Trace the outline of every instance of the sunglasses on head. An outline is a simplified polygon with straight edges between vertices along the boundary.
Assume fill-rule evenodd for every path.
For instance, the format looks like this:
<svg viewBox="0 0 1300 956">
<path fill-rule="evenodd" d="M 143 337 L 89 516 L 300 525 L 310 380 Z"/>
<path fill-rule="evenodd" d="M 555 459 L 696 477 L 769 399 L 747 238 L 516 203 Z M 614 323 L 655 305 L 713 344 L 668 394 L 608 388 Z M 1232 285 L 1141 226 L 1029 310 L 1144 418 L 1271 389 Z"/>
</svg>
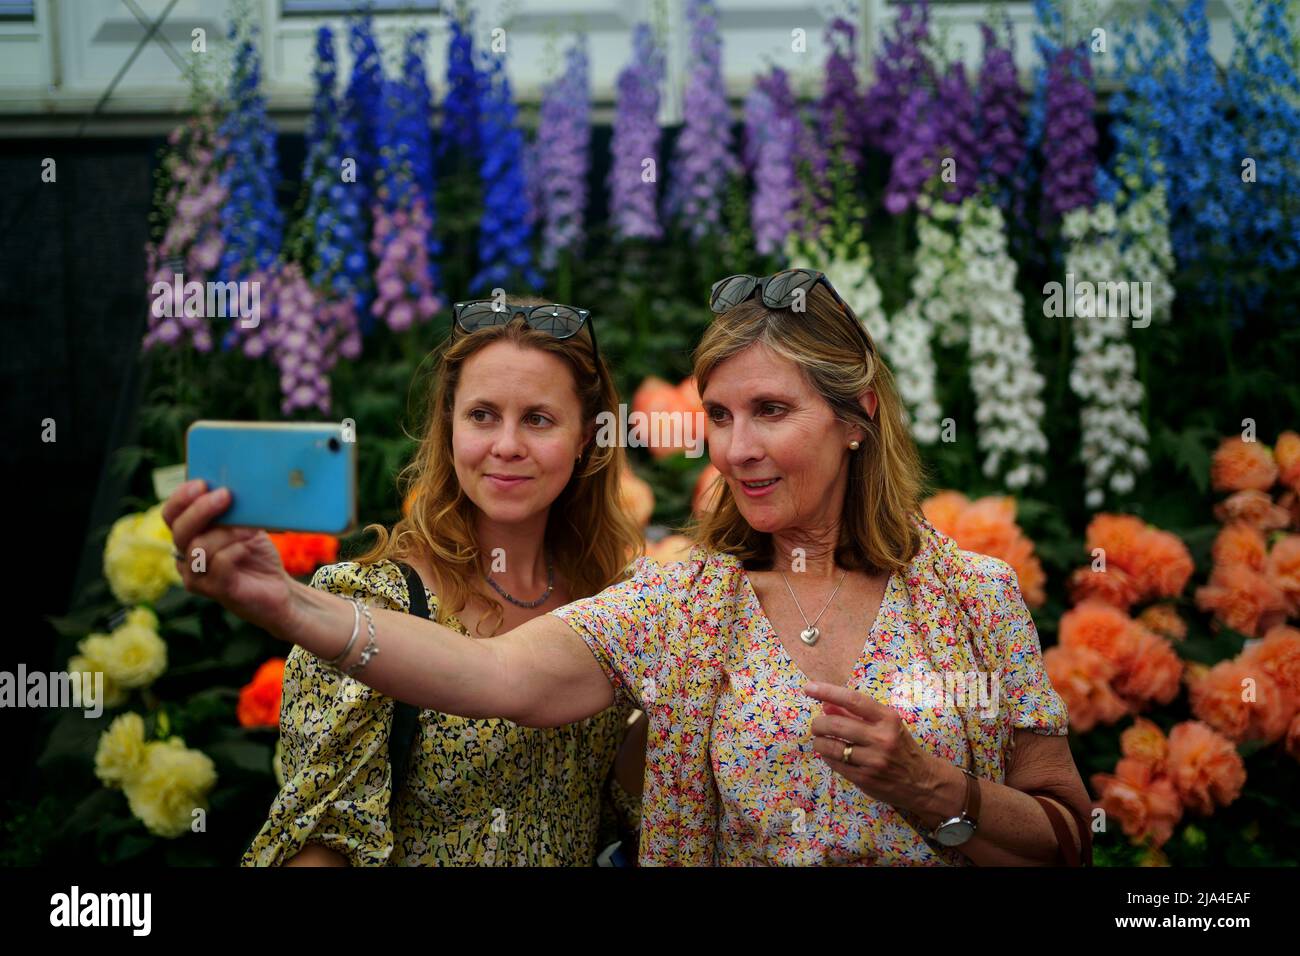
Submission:
<svg viewBox="0 0 1300 956">
<path fill-rule="evenodd" d="M 713 283 L 710 296 L 710 309 L 717 314 L 724 313 L 759 293 L 762 303 L 771 308 L 788 308 L 805 297 L 815 285 L 820 284 L 826 288 L 860 334 L 869 352 L 873 351 L 872 343 L 866 331 L 852 310 L 835 289 L 825 274 L 816 270 L 799 268 L 784 270 L 762 278 L 740 273 Z"/>
<path fill-rule="evenodd" d="M 585 325 L 592 342 L 594 362 L 598 375 L 603 374 L 590 310 L 556 303 L 530 306 L 512 305 L 493 298 L 454 303 L 452 313 L 454 326 L 467 333 L 499 325 L 506 325 L 519 316 L 533 329 L 562 340 L 574 337 Z"/>
</svg>

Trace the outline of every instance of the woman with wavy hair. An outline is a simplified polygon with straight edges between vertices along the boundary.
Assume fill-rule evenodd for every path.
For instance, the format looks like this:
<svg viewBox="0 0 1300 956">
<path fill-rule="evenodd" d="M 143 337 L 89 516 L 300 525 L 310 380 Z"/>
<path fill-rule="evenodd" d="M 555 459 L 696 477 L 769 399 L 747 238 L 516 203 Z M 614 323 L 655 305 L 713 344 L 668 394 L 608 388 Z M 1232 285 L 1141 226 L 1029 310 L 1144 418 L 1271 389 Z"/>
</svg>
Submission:
<svg viewBox="0 0 1300 956">
<path fill-rule="evenodd" d="M 599 447 L 592 441 L 597 412 L 616 408 L 617 395 L 597 353 L 586 312 L 520 297 L 457 305 L 452 335 L 437 354 L 421 438 L 413 459 L 398 478 L 406 500 L 405 515 L 391 530 L 372 524 L 375 542 L 355 560 L 321 567 L 310 584 L 318 593 L 362 600 L 366 608 L 406 612 L 421 604 L 443 632 L 473 646 L 623 578 L 643 539 L 619 502 L 623 449 Z M 486 715 L 476 719 L 425 708 L 390 764 L 390 737 L 401 726 L 393 700 L 353 680 L 299 647 L 287 657 L 281 718 L 285 783 L 243 861 L 245 865 L 591 865 L 611 837 L 635 830 L 644 747 L 643 726 L 629 732 L 630 703 L 624 701 L 555 727 L 537 728 Z M 260 538 L 247 541 L 251 556 L 283 583 L 288 579 Z"/>
<path fill-rule="evenodd" d="M 697 348 L 694 370 L 706 415 L 710 460 L 720 473 L 716 508 L 698 524 L 689 560 L 662 566 L 642 558 L 631 578 L 517 627 L 491 642 L 462 642 L 447 630 L 394 613 L 375 613 L 374 646 L 383 651 L 358 670 L 360 680 L 398 698 L 472 717 L 503 715 L 526 726 L 553 726 L 587 716 L 620 701 L 644 708 L 649 719 L 639 853 L 641 864 L 790 864 L 1045 865 L 1089 859 L 1088 796 L 1069 753 L 1067 710 L 1045 674 L 1038 637 L 1009 564 L 960 549 L 923 517 L 921 464 L 891 374 L 864 328 L 821 273 L 788 269 L 771 277 L 732 276 L 715 284 L 710 302 L 716 317 Z M 177 492 L 164 509 L 181 549 L 200 541 L 213 555 L 201 591 L 283 639 L 345 664 L 362 659 L 346 646 L 353 614 L 344 602 L 268 572 L 229 531 L 208 527 L 227 501 L 197 484 Z"/>
</svg>

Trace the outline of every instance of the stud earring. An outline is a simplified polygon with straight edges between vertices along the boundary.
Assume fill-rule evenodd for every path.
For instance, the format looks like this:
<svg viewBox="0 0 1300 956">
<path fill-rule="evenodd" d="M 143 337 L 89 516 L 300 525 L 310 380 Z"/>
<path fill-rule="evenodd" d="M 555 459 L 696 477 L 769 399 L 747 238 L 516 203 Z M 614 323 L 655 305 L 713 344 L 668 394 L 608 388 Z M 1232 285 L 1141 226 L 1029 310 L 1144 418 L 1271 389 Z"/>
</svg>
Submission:
<svg viewBox="0 0 1300 956">
<path fill-rule="evenodd" d="M 856 440 L 850 441 L 848 446 L 850 450 L 855 451 L 860 448 L 860 443 Z"/>
</svg>

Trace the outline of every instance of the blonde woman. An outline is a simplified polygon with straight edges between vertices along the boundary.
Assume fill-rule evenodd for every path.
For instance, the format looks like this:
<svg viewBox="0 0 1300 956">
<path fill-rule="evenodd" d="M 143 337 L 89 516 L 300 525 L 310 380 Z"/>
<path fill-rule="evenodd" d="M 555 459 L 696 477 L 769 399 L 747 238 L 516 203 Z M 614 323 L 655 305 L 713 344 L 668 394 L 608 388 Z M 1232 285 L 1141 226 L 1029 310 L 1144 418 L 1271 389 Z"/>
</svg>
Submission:
<svg viewBox="0 0 1300 956">
<path fill-rule="evenodd" d="M 706 411 L 710 459 L 720 472 L 719 504 L 697 527 L 690 560 L 663 567 L 642 559 L 633 578 L 518 627 L 492 642 L 463 642 L 444 629 L 392 613 L 375 613 L 377 655 L 359 670 L 359 679 L 398 698 L 468 716 L 502 715 L 528 726 L 563 725 L 621 701 L 643 707 L 649 718 L 640 846 L 641 864 L 787 864 L 1048 865 L 1088 858 L 1087 796 L 1068 749 L 1066 709 L 1045 675 L 1037 633 L 1009 564 L 959 549 L 921 515 L 922 470 L 891 375 L 861 324 L 819 272 L 788 270 L 771 277 L 734 276 L 715 284 L 710 304 L 717 315 L 697 349 L 694 370 Z M 345 647 L 353 617 L 345 602 L 305 587 L 286 587 L 249 562 L 236 543 L 204 588 L 235 612 L 320 656 L 336 658 Z M 177 493 L 166 508 L 181 548 L 197 538 L 212 552 L 225 544 L 208 526 L 226 505 L 216 493 L 195 487 Z M 987 693 L 930 699 L 917 692 L 936 676 L 963 675 Z"/>
<path fill-rule="evenodd" d="M 442 632 L 474 646 L 622 578 L 643 539 L 619 506 L 622 449 L 596 447 L 592 439 L 597 411 L 615 408 L 617 399 L 584 310 L 515 298 L 456 305 L 453 332 L 437 359 L 422 441 L 401 479 L 410 506 L 392 531 L 372 525 L 378 540 L 356 560 L 320 568 L 310 586 L 328 599 L 360 598 L 369 609 L 405 612 L 412 606 L 408 579 L 423 587 L 426 608 Z M 485 715 L 476 719 L 427 709 L 420 712 L 408 763 L 394 794 L 388 742 L 394 723 L 394 701 L 341 674 L 302 648 L 293 648 L 286 665 L 281 723 L 286 781 L 242 863 L 251 865 L 591 865 L 617 829 L 632 831 L 638 813 L 645 728 L 628 729 L 631 704 L 625 700 L 548 729 Z M 244 562 L 260 566 L 265 584 L 287 591 L 290 581 L 260 535 L 209 531 L 243 542 Z M 200 594 L 211 579 L 199 574 L 185 583 Z"/>
</svg>

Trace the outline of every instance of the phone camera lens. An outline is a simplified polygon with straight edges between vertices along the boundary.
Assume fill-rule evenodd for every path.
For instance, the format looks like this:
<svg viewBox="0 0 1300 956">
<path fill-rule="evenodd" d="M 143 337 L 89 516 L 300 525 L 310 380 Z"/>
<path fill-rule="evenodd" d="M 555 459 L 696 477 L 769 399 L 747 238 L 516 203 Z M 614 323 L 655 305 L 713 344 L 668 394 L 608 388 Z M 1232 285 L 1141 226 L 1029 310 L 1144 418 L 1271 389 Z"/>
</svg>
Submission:
<svg viewBox="0 0 1300 956">
<path fill-rule="evenodd" d="M 328 441 L 328 447 L 331 452 L 338 452 L 341 447 L 341 443 L 337 437 L 331 437 Z"/>
</svg>

